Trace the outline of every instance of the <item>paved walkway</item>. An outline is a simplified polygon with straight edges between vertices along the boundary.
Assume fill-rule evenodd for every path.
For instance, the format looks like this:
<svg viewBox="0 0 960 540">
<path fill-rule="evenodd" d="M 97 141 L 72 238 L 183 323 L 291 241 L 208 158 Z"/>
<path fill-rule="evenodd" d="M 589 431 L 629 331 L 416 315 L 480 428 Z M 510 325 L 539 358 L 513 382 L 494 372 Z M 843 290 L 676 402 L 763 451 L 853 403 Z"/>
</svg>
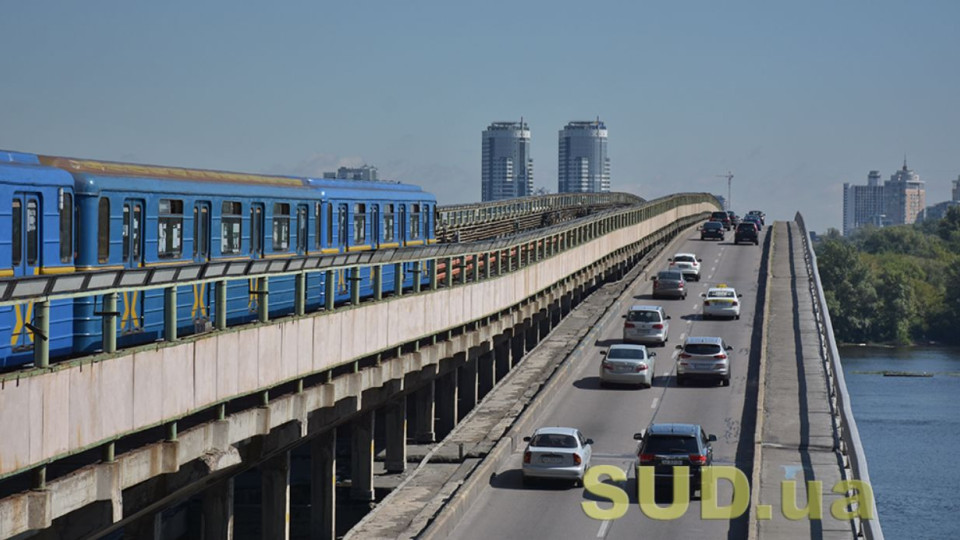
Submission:
<svg viewBox="0 0 960 540">
<path fill-rule="evenodd" d="M 774 239 L 769 296 L 770 303 L 764 373 L 759 494 L 759 516 L 763 517 L 765 505 L 770 506 L 770 519 L 758 521 L 758 538 L 763 539 L 848 539 L 854 537 L 851 521 L 834 520 L 830 512 L 831 504 L 841 496 L 832 492 L 833 485 L 842 479 L 840 455 L 834 448 L 834 432 L 825 371 L 810 289 L 810 277 L 805 266 L 801 233 L 794 222 L 777 222 L 773 230 Z M 799 508 L 807 507 L 806 481 L 822 481 L 823 519 L 787 519 L 782 511 L 781 484 L 786 480 L 797 481 L 796 497 Z"/>
</svg>

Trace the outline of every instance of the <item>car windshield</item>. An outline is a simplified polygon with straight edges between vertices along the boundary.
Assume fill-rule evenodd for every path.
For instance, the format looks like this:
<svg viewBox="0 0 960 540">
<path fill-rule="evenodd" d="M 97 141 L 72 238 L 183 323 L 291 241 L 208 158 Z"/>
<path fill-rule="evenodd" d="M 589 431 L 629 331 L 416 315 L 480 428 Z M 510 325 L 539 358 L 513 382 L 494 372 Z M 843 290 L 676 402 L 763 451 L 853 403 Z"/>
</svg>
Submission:
<svg viewBox="0 0 960 540">
<path fill-rule="evenodd" d="M 695 261 L 694 257 L 688 256 L 677 256 L 674 258 L 675 262 L 682 262 L 691 263 L 695 262 Z"/>
<path fill-rule="evenodd" d="M 608 353 L 608 358 L 613 359 L 627 359 L 642 360 L 646 358 L 643 349 L 625 348 L 611 348 Z"/>
<path fill-rule="evenodd" d="M 711 221 L 713 222 L 707 222 L 704 226 L 705 229 L 718 229 L 722 228 L 722 226 L 719 222 L 715 221 Z"/>
<path fill-rule="evenodd" d="M 652 454 L 671 454 L 675 453 L 692 454 L 699 453 L 699 449 L 695 438 L 691 436 L 673 435 L 649 435 L 641 453 Z"/>
<path fill-rule="evenodd" d="M 659 280 L 669 280 L 678 281 L 682 280 L 682 274 L 679 272 L 660 272 L 657 276 Z"/>
<path fill-rule="evenodd" d="M 533 437 L 531 441 L 530 445 L 536 447 L 561 448 L 577 448 L 577 442 L 575 437 L 569 435 L 559 434 L 540 434 Z"/>
<path fill-rule="evenodd" d="M 716 212 L 712 213 L 712 218 L 724 219 L 728 218 L 728 215 L 724 212 Z"/>
<path fill-rule="evenodd" d="M 633 322 L 645 322 L 647 323 L 660 322 L 661 318 L 658 312 L 654 311 L 630 311 L 627 316 L 627 320 Z"/>
<path fill-rule="evenodd" d="M 687 343 L 684 348 L 684 352 L 694 355 L 712 355 L 721 353 L 722 351 L 721 346 L 714 344 L 699 344 Z"/>
<path fill-rule="evenodd" d="M 708 295 L 711 298 L 735 298 L 735 291 L 710 291 Z"/>
</svg>

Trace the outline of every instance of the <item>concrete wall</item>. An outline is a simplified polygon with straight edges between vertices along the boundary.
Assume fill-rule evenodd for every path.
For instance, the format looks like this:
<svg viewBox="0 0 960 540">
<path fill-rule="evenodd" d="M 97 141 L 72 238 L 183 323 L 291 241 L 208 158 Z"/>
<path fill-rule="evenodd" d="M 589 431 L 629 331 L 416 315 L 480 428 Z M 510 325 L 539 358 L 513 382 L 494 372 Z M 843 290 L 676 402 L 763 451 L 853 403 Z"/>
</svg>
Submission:
<svg viewBox="0 0 960 540">
<path fill-rule="evenodd" d="M 497 313 L 542 290 L 585 267 L 683 217 L 714 209 L 710 204 L 691 205 L 611 233 L 520 270 L 490 280 L 302 317 L 210 334 L 91 363 L 69 366 L 23 379 L 0 388 L 0 476 L 31 468 L 44 462 L 188 414 L 236 396 L 248 394 L 313 373 Z"/>
</svg>

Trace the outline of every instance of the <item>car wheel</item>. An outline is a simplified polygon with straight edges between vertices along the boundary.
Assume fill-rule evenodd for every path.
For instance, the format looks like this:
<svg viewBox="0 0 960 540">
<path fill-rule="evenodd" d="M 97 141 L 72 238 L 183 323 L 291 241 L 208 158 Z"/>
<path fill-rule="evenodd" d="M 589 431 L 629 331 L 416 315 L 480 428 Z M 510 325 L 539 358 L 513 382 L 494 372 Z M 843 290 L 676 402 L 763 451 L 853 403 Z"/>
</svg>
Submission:
<svg viewBox="0 0 960 540">
<path fill-rule="evenodd" d="M 722 386 L 726 387 L 730 385 L 730 381 L 729 376 L 724 378 L 721 381 L 721 386 Z"/>
<path fill-rule="evenodd" d="M 573 481 L 573 487 L 578 488 L 582 487 L 583 485 L 583 480 L 578 478 Z"/>
<path fill-rule="evenodd" d="M 740 315 L 736 315 L 735 318 L 737 320 L 739 320 L 740 319 Z"/>
</svg>

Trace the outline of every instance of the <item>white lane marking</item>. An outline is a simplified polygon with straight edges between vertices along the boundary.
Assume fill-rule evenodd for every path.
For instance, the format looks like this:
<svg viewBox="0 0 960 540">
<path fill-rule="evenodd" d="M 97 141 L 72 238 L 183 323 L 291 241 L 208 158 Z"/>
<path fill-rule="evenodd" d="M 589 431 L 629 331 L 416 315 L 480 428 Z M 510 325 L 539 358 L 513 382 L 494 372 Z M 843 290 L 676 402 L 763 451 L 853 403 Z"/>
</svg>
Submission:
<svg viewBox="0 0 960 540">
<path fill-rule="evenodd" d="M 693 309 L 694 310 L 695 310 L 699 309 L 699 305 L 698 304 L 694 304 Z"/>
<path fill-rule="evenodd" d="M 601 525 L 596 538 L 604 538 L 608 532 L 611 522 L 610 520 L 604 520 Z"/>
<path fill-rule="evenodd" d="M 684 331 L 682 334 L 681 332 L 680 340 L 681 342 L 685 340 L 686 334 Z M 689 324 L 692 324 L 692 321 L 688 321 Z"/>
<path fill-rule="evenodd" d="M 651 408 L 655 409 L 658 403 L 659 399 L 659 397 L 655 397 L 651 405 Z"/>
</svg>

